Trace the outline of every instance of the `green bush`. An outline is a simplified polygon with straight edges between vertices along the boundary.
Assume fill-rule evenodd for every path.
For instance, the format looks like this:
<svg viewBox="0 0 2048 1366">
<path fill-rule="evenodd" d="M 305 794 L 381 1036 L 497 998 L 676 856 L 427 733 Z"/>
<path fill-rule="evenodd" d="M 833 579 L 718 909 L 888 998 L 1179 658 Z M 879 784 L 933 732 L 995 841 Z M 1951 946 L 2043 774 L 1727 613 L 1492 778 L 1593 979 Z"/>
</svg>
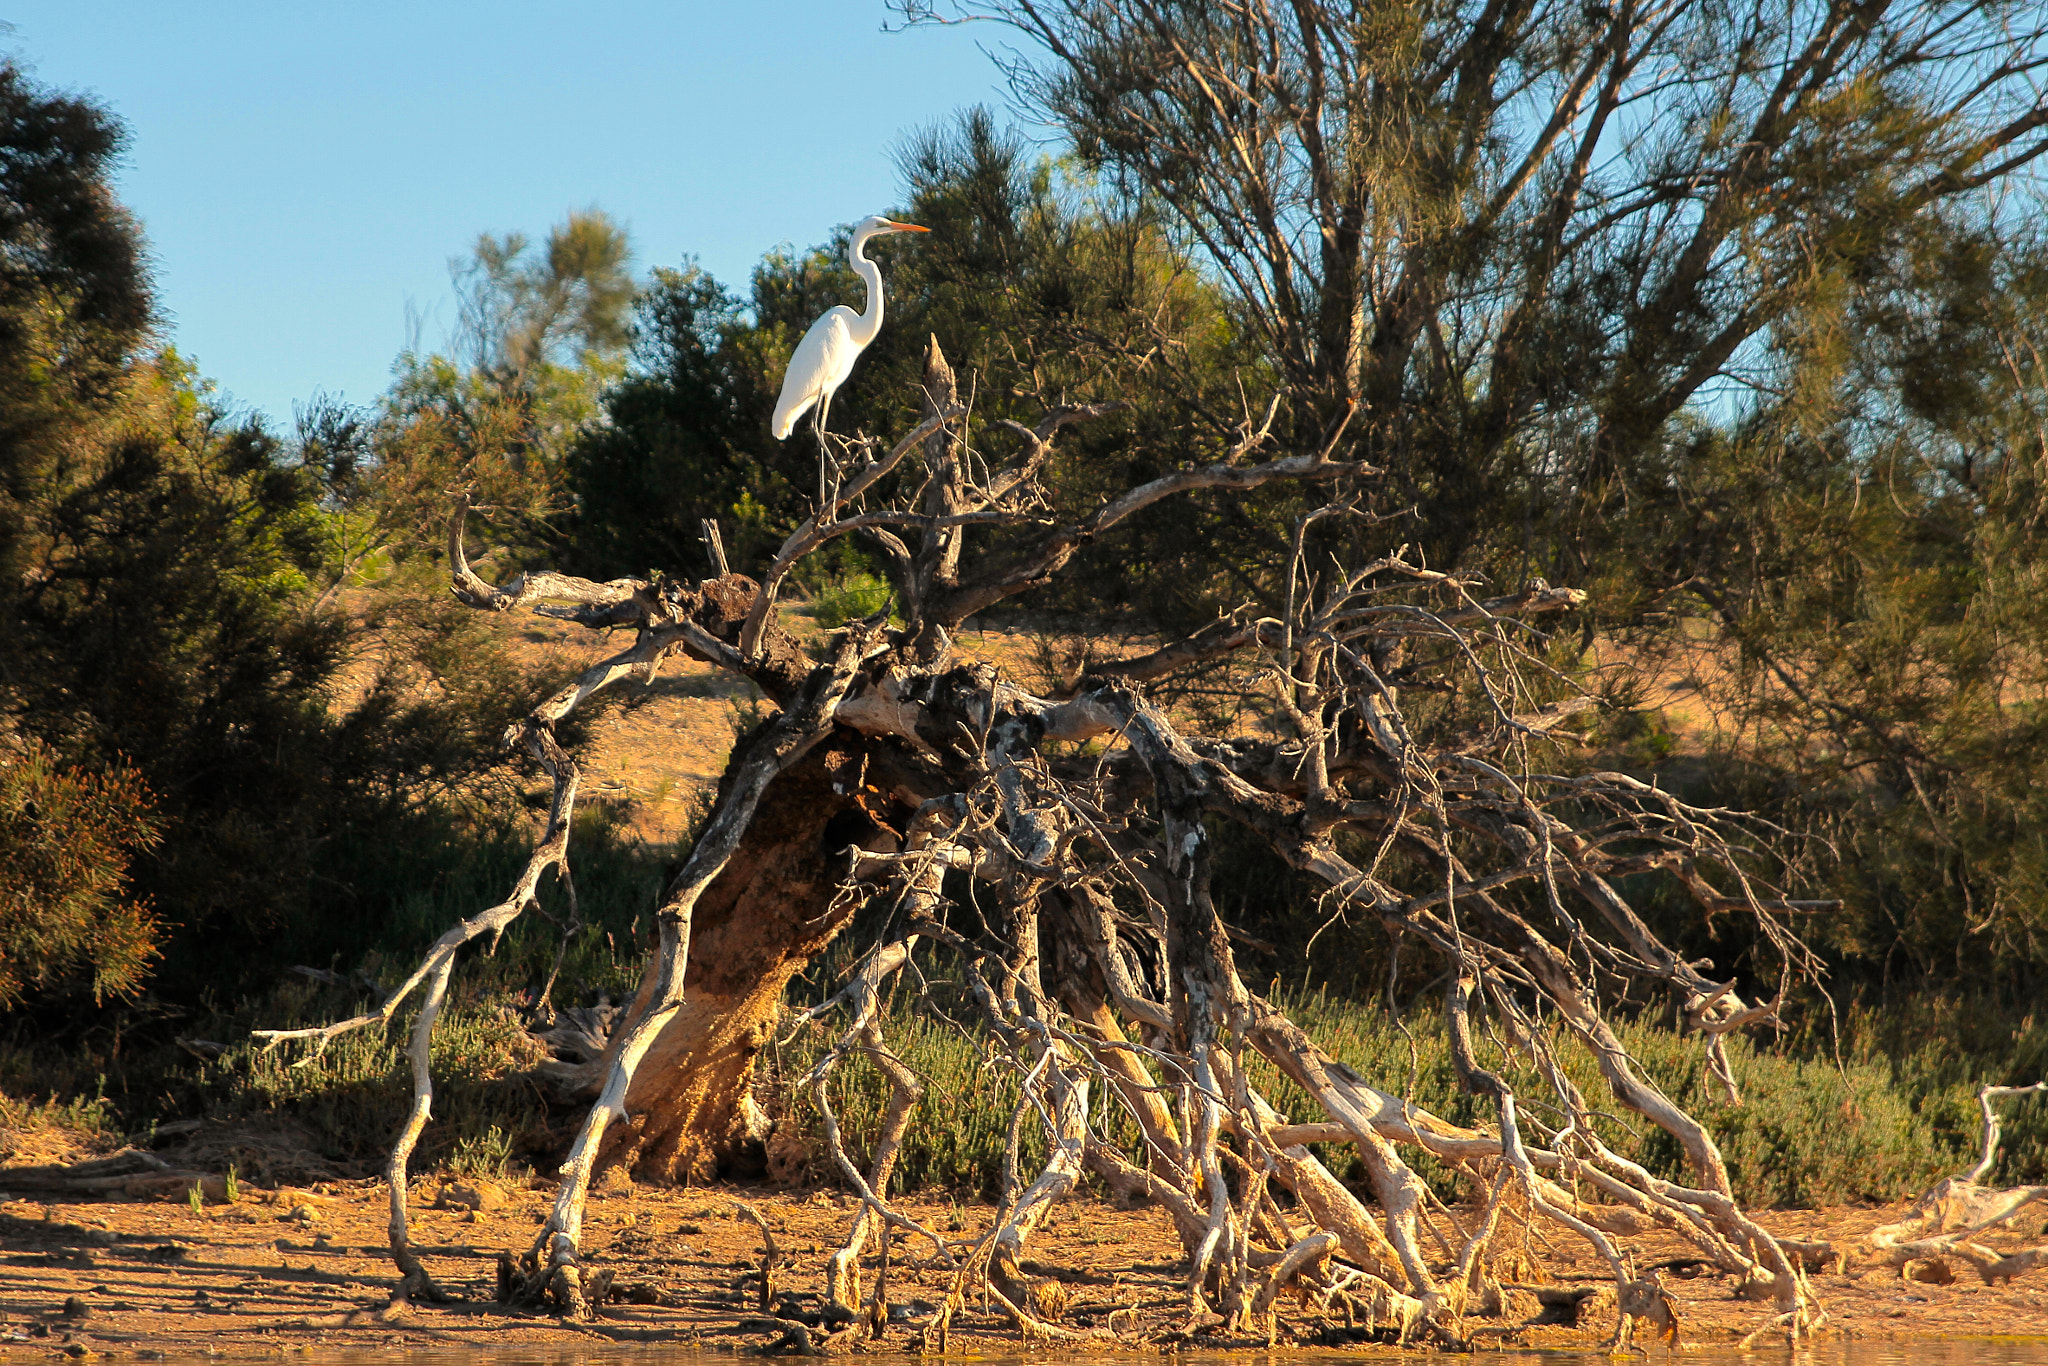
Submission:
<svg viewBox="0 0 2048 1366">
<path fill-rule="evenodd" d="M 1703 1121 L 1721 1148 L 1738 1198 L 1754 1206 L 1807 1206 L 1865 1200 L 1887 1201 L 1919 1192 L 1942 1174 L 1968 1165 L 1967 1145 L 1878 1059 L 1847 1059 L 1844 1066 L 1763 1048 L 1744 1036 L 1729 1038 L 1727 1052 L 1743 1104 L 1723 1103 L 1705 1084 L 1703 1041 L 1638 1020 L 1617 1025 L 1617 1032 L 1648 1078 Z M 1440 1018 L 1428 1010 L 1411 1013 L 1406 1034 L 1381 1010 L 1319 995 L 1282 1001 L 1325 1048 L 1383 1087 L 1461 1123 L 1487 1124 L 1492 1109 L 1459 1092 Z M 1557 1044 L 1566 1071 L 1596 1112 L 1601 1137 L 1615 1150 L 1667 1178 L 1686 1176 L 1677 1141 L 1633 1115 L 1618 1116 L 1590 1054 L 1567 1039 Z M 1529 1067 L 1490 1055 L 1481 1059 L 1509 1079 L 1539 1122 L 1559 1118 L 1542 1103 L 1549 1089 Z M 1307 1098 L 1282 1079 L 1268 1076 L 1275 1093 L 1297 1117 L 1311 1113 Z M 1446 1173 L 1422 1158 L 1423 1174 L 1441 1182 Z"/>
<path fill-rule="evenodd" d="M 129 859 L 152 848 L 160 839 L 148 789 L 136 771 L 119 765 L 101 773 L 63 764 L 52 749 L 33 740 L 11 745 L 0 735 L 0 1011 L 18 1004 L 28 992 L 46 988 L 74 973 L 89 974 L 93 998 L 136 993 L 157 949 L 161 928 L 148 901 L 128 895 Z"/>
<path fill-rule="evenodd" d="M 1730 1106 L 1706 1095 L 1701 1042 L 1640 1021 L 1618 1030 L 1651 1079 L 1701 1117 L 1720 1144 L 1738 1197 L 1754 1206 L 1804 1206 L 1902 1198 L 1969 1164 L 1976 1140 L 1973 1084 L 1914 1079 L 1877 1057 L 1850 1058 L 1845 1066 L 1761 1049 L 1744 1039 L 1730 1039 L 1728 1054 L 1745 1103 Z M 1006 1133 L 1018 1098 L 1014 1073 L 994 1056 L 979 1029 L 948 1025 L 925 1004 L 899 995 L 884 1015 L 884 1035 L 926 1082 L 926 1094 L 898 1158 L 895 1187 L 992 1195 L 1000 1190 Z M 1382 1088 L 1456 1122 L 1487 1126 L 1493 1109 L 1459 1092 L 1440 1018 L 1428 1010 L 1411 1013 L 1402 1026 L 1377 1007 L 1317 994 L 1283 997 L 1280 1002 L 1327 1050 Z M 1686 1176 L 1676 1141 L 1633 1116 L 1615 1117 L 1590 1055 L 1567 1041 L 1559 1047 L 1568 1073 L 1603 1115 L 1595 1121 L 1608 1145 L 1666 1178 Z M 829 1092 L 854 1161 L 861 1163 L 877 1136 L 890 1088 L 877 1067 L 856 1055 L 838 1069 Z M 807 1027 L 774 1062 L 774 1074 L 787 1092 L 836 1037 L 829 1023 Z M 1263 1093 L 1294 1121 L 1323 1118 L 1303 1092 L 1255 1057 L 1250 1068 Z M 1517 1088 L 1533 1128 L 1558 1119 L 1545 1085 L 1528 1067 L 1488 1058 Z M 1097 1128 L 1135 1158 L 1141 1150 L 1137 1130 L 1110 1094 L 1095 1097 Z M 1035 1114 L 1026 1116 L 1020 1159 L 1027 1181 L 1046 1154 L 1043 1127 Z M 1446 1199 L 1458 1196 L 1461 1178 L 1425 1154 L 1413 1154 L 1417 1170 Z M 1348 1145 L 1329 1144 L 1318 1152 L 1341 1176 L 1363 1178 Z M 819 1125 L 806 1097 L 784 1094 L 786 1111 L 816 1134 Z M 2010 1131 L 2027 1146 L 2034 1131 L 2016 1115 Z"/>
<path fill-rule="evenodd" d="M 1001 1173 L 1009 1123 L 1018 1099 L 1017 1077 L 989 1052 L 979 1031 L 964 1030 L 924 1013 L 898 1008 L 892 1008 L 884 1027 L 889 1043 L 918 1074 L 926 1089 L 901 1147 L 891 1184 L 894 1191 L 943 1190 L 995 1198 L 1001 1192 Z M 844 1059 L 827 1087 L 850 1157 L 865 1170 L 889 1099 L 890 1084 L 878 1067 L 863 1054 Z M 823 1126 L 807 1094 L 796 1094 L 804 1077 L 837 1036 L 833 1021 L 808 1026 L 771 1060 L 771 1075 L 783 1090 L 784 1123 L 800 1123 L 816 1143 L 822 1140 Z M 1034 1119 L 1026 1123 L 1020 1141 L 1020 1166 L 1034 1176 L 1046 1153 L 1043 1129 Z M 837 1175 L 821 1160 L 815 1175 L 830 1182 Z"/>
<path fill-rule="evenodd" d="M 1958 1168 L 1973 1164 L 1982 1138 L 1982 1118 L 1976 1095 L 1983 1085 L 2027 1085 L 2048 1076 L 2048 1024 L 1994 997 L 1926 994 L 1881 1007 L 1856 1005 L 1842 1013 L 1840 1049 L 1856 1068 L 1866 1067 L 1889 1077 L 1892 1090 L 1911 1106 L 1916 1124 L 1928 1127 L 1958 1154 Z M 2005 1102 L 2001 1108 L 2002 1132 L 1997 1165 L 1988 1180 L 2014 1185 L 2048 1182 L 2048 1098 L 2038 1095 Z"/>
<path fill-rule="evenodd" d="M 337 1037 L 314 1061 L 300 1067 L 307 1046 L 293 1043 L 268 1051 L 252 1039 L 233 1046 L 216 1062 L 202 1065 L 192 1082 L 209 1097 L 208 1111 L 216 1117 L 286 1116 L 306 1128 L 320 1154 L 334 1160 L 369 1162 L 381 1159 L 412 1104 L 412 1079 L 406 1049 L 414 1016 L 409 1010 L 383 1029 L 374 1026 Z M 436 1027 L 431 1050 L 435 1118 L 423 1135 L 413 1165 L 421 1170 L 448 1162 L 468 1172 L 503 1163 L 515 1151 L 544 1151 L 553 1143 L 545 1104 L 525 1073 L 545 1058 L 544 1051 L 503 996 L 477 993 L 457 985 Z M 374 999 L 347 999 L 333 988 L 284 987 L 264 1002 L 264 1015 L 280 1029 L 319 1024 L 376 1007 Z"/>
<path fill-rule="evenodd" d="M 421 950 L 461 918 L 503 899 L 530 851 L 529 832 L 509 824 L 482 832 L 449 825 L 440 843 L 401 877 L 367 876 L 358 893 L 377 910 L 342 926 L 294 926 L 278 956 L 377 983 L 378 990 L 318 986 L 296 979 L 232 1001 L 208 1001 L 175 1017 L 177 1035 L 229 1044 L 219 1059 L 200 1060 L 157 1029 L 53 1037 L 24 1012 L 6 1018 L 0 1037 L 0 1127 L 88 1118 L 101 1136 L 148 1130 L 152 1122 L 203 1114 L 222 1119 L 276 1117 L 303 1124 L 324 1157 L 368 1164 L 380 1160 L 411 1099 L 406 1047 L 410 1010 L 388 1027 L 344 1035 L 305 1067 L 306 1045 L 288 1044 L 267 1055 L 248 1036 L 252 1029 L 319 1025 L 367 1011 L 417 964 Z M 553 999 L 558 1006 L 631 995 L 641 965 L 634 923 L 655 902 L 669 850 L 650 850 L 623 836 L 608 810 L 594 806 L 579 817 L 574 865 L 583 925 L 565 947 L 566 896 L 552 877 L 542 879 L 540 912 L 523 915 L 496 946 L 481 942 L 464 949 L 434 1045 L 437 1098 L 417 1163 L 480 1172 L 520 1155 L 551 1152 L 560 1137 L 527 1072 L 545 1057 L 524 1030 L 523 1016 L 561 957 Z"/>
<path fill-rule="evenodd" d="M 822 628 L 833 629 L 874 615 L 890 603 L 893 591 L 888 583 L 868 573 L 852 572 L 839 577 L 835 583 L 817 594 L 812 603 L 814 619 Z"/>
</svg>

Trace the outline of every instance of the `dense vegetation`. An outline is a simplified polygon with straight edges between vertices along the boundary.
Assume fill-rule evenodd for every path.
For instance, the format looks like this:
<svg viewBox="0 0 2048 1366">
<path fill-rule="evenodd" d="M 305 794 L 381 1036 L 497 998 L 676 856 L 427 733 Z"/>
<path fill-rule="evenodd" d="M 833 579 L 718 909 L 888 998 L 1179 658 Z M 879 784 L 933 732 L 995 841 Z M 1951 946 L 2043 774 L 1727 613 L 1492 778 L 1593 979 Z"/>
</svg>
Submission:
<svg viewBox="0 0 2048 1366">
<path fill-rule="evenodd" d="M 1381 259 L 1369 241 L 1289 278 L 1199 201 L 1195 160 L 1148 139 L 1119 83 L 1151 37 L 1130 31 L 1023 82 L 1074 154 L 1036 158 L 980 110 L 904 145 L 902 215 L 936 231 L 887 259 L 892 321 L 833 412 L 842 430 L 893 431 L 912 416 L 924 339 L 941 337 L 986 420 L 1030 420 L 1052 403 L 1123 402 L 1063 450 L 1053 487 L 1072 508 L 1219 449 L 1268 405 L 1295 431 L 1340 431 L 1387 473 L 1381 504 L 1347 524 L 1298 528 L 1292 492 L 1164 505 L 1087 551 L 1082 572 L 1018 610 L 1034 621 L 1169 631 L 1277 600 L 1289 548 L 1405 544 L 1513 587 L 1538 573 L 1592 594 L 1548 646 L 1559 671 L 1592 680 L 1613 705 L 1563 761 L 1617 766 L 1772 818 L 1801 892 L 1843 903 L 1805 927 L 1837 995 L 1796 1001 L 1789 1034 L 1740 1053 L 1741 1068 L 1780 1071 L 1767 1105 L 1722 1115 L 1720 1134 L 1749 1199 L 1813 1200 L 1898 1194 L 1959 1156 L 1971 1079 L 2030 1080 L 2048 1063 L 2048 1025 L 2027 1015 L 2048 967 L 2048 360 L 2048 244 L 2024 138 L 1984 150 L 1990 177 L 1896 71 L 1777 129 L 1767 191 L 1735 205 L 1691 277 L 1658 273 L 1657 245 L 1685 216 L 1602 236 L 1567 262 L 1543 222 L 1472 215 L 1487 133 L 1436 126 L 1424 176 L 1387 140 L 1338 191 L 1428 226 L 1422 271 L 1470 324 L 1360 337 Z M 700 518 L 719 518 L 736 568 L 752 568 L 804 513 L 811 445 L 766 435 L 782 363 L 812 317 L 859 294 L 839 241 L 763 260 L 742 294 L 683 261 L 635 283 L 626 235 L 597 212 L 574 214 L 540 243 L 485 234 L 457 273 L 463 322 L 442 353 L 404 356 L 389 394 L 360 412 L 312 396 L 288 435 L 223 410 L 159 330 L 140 234 L 108 189 L 122 130 L 91 100 L 54 94 L 0 67 L 0 1011 L 0 1089 L 131 1129 L 198 1104 L 295 1107 L 341 1156 L 366 1124 L 382 1136 L 401 1097 L 388 1042 L 361 1038 L 316 1070 L 287 1075 L 242 1047 L 200 1063 L 173 1044 L 331 1005 L 275 984 L 294 963 L 385 970 L 496 887 L 527 814 L 522 778 L 502 765 L 496 737 L 545 687 L 438 594 L 440 524 L 453 489 L 489 506 L 505 554 L 592 575 L 701 572 Z M 1377 932 L 1319 922 L 1301 885 L 1246 851 L 1226 908 L 1296 989 L 1330 988 L 1340 1037 L 1407 1076 L 1411 1043 L 1370 1000 L 1419 987 Z M 554 960 L 531 924 L 469 992 L 476 1085 L 454 1090 L 439 1152 L 481 1164 L 551 1141 L 546 1113 L 490 1078 L 523 1057 L 510 1014 Z M 632 927 L 670 853 L 603 839 L 581 882 L 586 923 L 564 976 L 571 994 L 623 988 Z M 905 1176 L 966 1189 L 986 1186 L 1005 1120 L 995 1108 L 919 1134 Z M 885 557 L 853 546 L 806 586 L 844 616 L 887 598 Z M 1684 949 L 1756 972 L 1747 947 L 1673 902 L 1659 932 Z M 1426 1015 L 1416 1022 L 1415 1094 L 1445 1113 L 1463 1113 Z M 972 1037 L 925 1023 L 911 1060 L 969 1089 Z M 2048 1136 L 2017 1122 L 2011 1175 L 2048 1176 Z M 1674 730 L 1650 674 L 1684 680 L 1703 705 Z M 1692 173 L 1723 151 L 1705 134 L 1644 174 Z M 1705 376 L 1694 372 L 1702 337 L 1741 319 Z M 1151 113 L 1219 138 L 1166 91 Z M 1252 220 L 1277 187 L 1247 184 L 1233 201 Z M 1665 1002 L 1638 1001 L 1644 1057 Z"/>
</svg>

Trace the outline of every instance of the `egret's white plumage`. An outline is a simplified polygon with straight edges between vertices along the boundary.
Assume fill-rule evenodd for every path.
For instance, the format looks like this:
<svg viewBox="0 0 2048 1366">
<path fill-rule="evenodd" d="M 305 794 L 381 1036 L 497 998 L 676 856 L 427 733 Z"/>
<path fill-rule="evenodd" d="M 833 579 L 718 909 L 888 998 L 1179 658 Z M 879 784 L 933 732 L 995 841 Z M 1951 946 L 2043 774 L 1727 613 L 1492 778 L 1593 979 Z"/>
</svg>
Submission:
<svg viewBox="0 0 2048 1366">
<path fill-rule="evenodd" d="M 818 425 L 822 431 L 834 392 L 846 381 L 861 351 L 875 339 L 884 317 L 883 285 L 878 267 L 862 254 L 867 241 L 878 235 L 899 232 L 927 232 L 925 227 L 897 222 L 878 215 L 863 220 L 854 233 L 848 252 L 849 263 L 867 285 L 868 310 L 861 314 L 843 305 L 832 307 L 809 329 L 791 355 L 770 429 L 777 440 L 786 440 L 801 417 L 815 406 L 819 409 Z"/>
</svg>

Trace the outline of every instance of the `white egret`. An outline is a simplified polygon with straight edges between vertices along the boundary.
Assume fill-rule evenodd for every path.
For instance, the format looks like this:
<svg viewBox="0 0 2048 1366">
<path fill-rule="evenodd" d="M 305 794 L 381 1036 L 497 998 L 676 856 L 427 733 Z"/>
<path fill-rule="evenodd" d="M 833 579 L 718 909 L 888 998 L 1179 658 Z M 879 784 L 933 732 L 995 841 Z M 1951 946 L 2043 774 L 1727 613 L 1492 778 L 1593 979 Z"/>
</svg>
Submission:
<svg viewBox="0 0 2048 1366">
<path fill-rule="evenodd" d="M 816 428 L 823 433 L 833 394 L 846 381 L 861 351 L 876 338 L 884 317 L 883 283 L 878 267 L 863 255 L 864 246 L 874 236 L 900 232 L 929 232 L 927 228 L 874 215 L 863 220 L 854 231 L 848 254 L 849 263 L 867 286 L 868 310 L 860 315 L 844 305 L 835 306 L 818 319 L 799 342 L 788 365 L 770 429 L 778 441 L 787 439 L 805 412 L 817 406 Z"/>
</svg>

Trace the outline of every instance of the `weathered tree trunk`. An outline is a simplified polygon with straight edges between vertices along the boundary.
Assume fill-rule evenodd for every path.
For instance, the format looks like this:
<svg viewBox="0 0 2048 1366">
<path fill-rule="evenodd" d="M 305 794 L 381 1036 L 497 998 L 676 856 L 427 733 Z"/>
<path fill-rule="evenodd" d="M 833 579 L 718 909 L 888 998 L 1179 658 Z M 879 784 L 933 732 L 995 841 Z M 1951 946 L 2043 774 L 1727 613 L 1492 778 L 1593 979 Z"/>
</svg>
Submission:
<svg viewBox="0 0 2048 1366">
<path fill-rule="evenodd" d="M 706 1181 L 723 1172 L 759 1170 L 765 1119 L 750 1101 L 755 1058 L 771 1037 L 785 987 L 844 926 L 860 902 L 834 893 L 849 871 L 849 847 L 877 850 L 893 846 L 894 833 L 870 815 L 883 799 L 865 784 L 874 743 L 842 729 L 771 783 L 734 857 L 697 906 L 684 1003 L 651 1046 L 626 1097 L 632 1120 L 609 1131 L 599 1161 L 600 1169 L 627 1163 L 634 1177 L 659 1183 Z M 647 1006 L 660 965 L 651 957 L 635 1000 L 605 1056 L 582 1069 L 576 1080 L 593 1092 L 610 1071 L 618 1041 Z"/>
<path fill-rule="evenodd" d="M 1249 463 L 1270 432 L 1253 424 L 1223 460 L 1162 475 L 1069 524 L 1046 520 L 1035 482 L 1059 425 L 1100 410 L 1060 409 L 1021 438 L 1006 467 L 967 474 L 946 425 L 963 416 L 935 347 L 927 368 L 928 416 L 885 452 L 871 442 L 830 457 L 819 512 L 792 533 L 759 584 L 729 574 L 695 587 L 659 577 L 601 583 L 537 574 L 494 589 L 467 569 L 456 515 L 449 550 L 458 595 L 482 611 L 566 598 L 552 614 L 640 636 L 534 712 L 524 731 L 556 778 L 554 829 L 568 830 L 577 770 L 553 749 L 552 724 L 589 695 L 684 651 L 757 683 L 781 709 L 734 750 L 713 817 L 658 907 L 660 946 L 609 1051 L 583 1072 L 597 1093 L 512 1298 L 577 1316 L 595 1312 L 580 1246 L 588 1184 L 600 1165 L 668 1183 L 743 1169 L 761 1126 L 748 1087 L 787 986 L 871 896 L 891 897 L 893 927 L 816 1019 L 847 1010 L 847 1031 L 804 1078 L 831 1155 L 861 1207 L 828 1272 L 828 1298 L 854 1309 L 860 1256 L 880 1226 L 919 1237 L 958 1278 L 926 1332 L 941 1347 L 973 1275 L 1023 1333 L 1060 1338 L 1061 1297 L 1028 1271 L 1026 1241 L 1086 1168 L 1168 1210 L 1187 1250 L 1187 1328 L 1272 1333 L 1275 1297 L 1290 1282 L 1399 1339 L 1470 1345 L 1461 1321 L 1485 1279 L 1496 1222 L 1490 1216 L 1443 1270 L 1424 1256 L 1419 1230 L 1426 1193 L 1406 1151 L 1502 1166 L 1535 1212 L 1595 1244 L 1610 1266 L 1625 1319 L 1657 1322 L 1607 1228 L 1658 1224 L 1776 1300 L 1769 1328 L 1802 1338 L 1825 1319 L 1784 1246 L 1742 1213 L 1708 1130 L 1644 1081 L 1604 1022 L 1600 992 L 1611 974 L 1681 987 L 1700 1026 L 1715 1036 L 1770 1014 L 1665 947 L 1614 889 L 1622 875 L 1668 871 L 1711 911 L 1750 910 L 1799 972 L 1809 956 L 1771 917 L 1803 909 L 1752 877 L 1731 838 L 1749 827 L 1618 773 L 1548 773 L 1538 748 L 1583 699 L 1529 706 L 1518 627 L 1584 596 L 1543 586 L 1479 601 L 1463 580 L 1392 557 L 1310 584 L 1296 543 L 1286 619 L 1230 619 L 1135 658 L 1102 664 L 1046 698 L 953 655 L 949 639 L 967 615 L 1038 584 L 1105 530 L 1171 494 L 1365 474 L 1323 450 Z M 1219 821 L 1248 832 L 1346 906 L 1444 958 L 1455 970 L 1461 1075 L 1499 1111 L 1497 1131 L 1451 1125 L 1370 1083 L 1242 981 L 1210 888 Z M 948 963 L 1020 1091 L 997 1224 L 973 1245 L 949 1240 L 887 1204 L 889 1167 L 920 1088 L 889 1052 L 877 992 L 921 943 Z M 813 664 L 776 621 L 775 590 L 803 555 L 854 531 L 869 532 L 892 564 L 906 625 L 892 630 L 884 613 L 827 637 L 830 658 Z M 1144 684 L 1249 650 L 1265 658 L 1276 739 L 1187 735 Z M 1682 1143 L 1694 1172 L 1683 1186 L 1606 1147 L 1560 1059 L 1549 1021 L 1594 1054 L 1608 1095 Z M 856 1054 L 880 1059 L 894 1086 L 891 1115 L 866 1173 L 848 1156 L 828 1099 L 832 1070 Z M 380 1022 L 431 976 L 425 1031 L 455 948 L 519 914 L 543 868 L 567 857 L 546 843 L 507 903 L 463 923 L 375 1015 L 271 1036 L 315 1039 Z M 1485 706 L 1419 734 L 1402 713 L 1393 650 L 1432 640 L 1441 690 L 1470 689 Z M 1525 1052 L 1569 1122 L 1546 1148 L 1523 1139 L 1519 1094 L 1486 1060 Z M 1381 1211 L 1368 1211 L 1302 1145 L 1349 1141 L 1369 1172 Z M 1140 1164 L 1088 1127 L 1091 1095 L 1126 1105 L 1146 1139 Z M 1324 1118 L 1299 1124 L 1259 1091 L 1248 1048 L 1295 1081 Z M 979 523 L 1023 529 L 972 575 L 955 573 L 954 540 Z M 922 511 L 885 505 L 883 480 L 923 450 Z M 393 1246 L 406 1272 L 404 1169 L 413 1128 L 393 1148 Z M 1015 1169 L 1021 1126 L 1038 1123 L 1049 1153 L 1035 1177 Z M 955 874 L 983 890 L 954 917 L 943 886 Z M 1480 1005 L 1503 1028 L 1475 1036 L 1463 1022 Z M 1395 885 L 1412 858 L 1433 871 L 1410 887 Z M 1337 834 L 1381 852 L 1354 865 Z M 432 1102 L 423 1064 L 415 1080 L 417 1115 Z"/>
</svg>

